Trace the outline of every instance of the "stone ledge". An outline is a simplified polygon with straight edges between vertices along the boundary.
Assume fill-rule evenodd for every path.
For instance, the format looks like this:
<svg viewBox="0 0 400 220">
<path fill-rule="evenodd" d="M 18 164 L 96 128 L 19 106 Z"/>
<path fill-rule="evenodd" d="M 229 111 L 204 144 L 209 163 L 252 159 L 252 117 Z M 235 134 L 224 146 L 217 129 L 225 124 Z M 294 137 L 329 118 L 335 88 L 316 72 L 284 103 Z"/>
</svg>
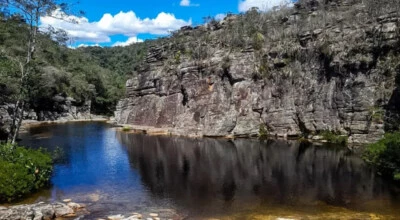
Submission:
<svg viewBox="0 0 400 220">
<path fill-rule="evenodd" d="M 49 219 L 68 218 L 75 217 L 89 213 L 85 210 L 85 205 L 70 202 L 66 204 L 58 202 L 52 203 L 38 202 L 40 203 L 31 204 L 19 205 L 7 207 L 1 206 L 0 209 L 0 220 L 8 220 L 31 219 Z"/>
</svg>

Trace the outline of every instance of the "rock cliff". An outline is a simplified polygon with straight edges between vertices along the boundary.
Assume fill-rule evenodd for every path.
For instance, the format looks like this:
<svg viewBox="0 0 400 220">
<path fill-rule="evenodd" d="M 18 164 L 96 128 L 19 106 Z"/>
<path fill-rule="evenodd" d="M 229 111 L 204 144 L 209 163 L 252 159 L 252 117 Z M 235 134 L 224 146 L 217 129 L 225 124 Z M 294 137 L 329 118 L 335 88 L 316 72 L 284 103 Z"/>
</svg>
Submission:
<svg viewBox="0 0 400 220">
<path fill-rule="evenodd" d="M 91 111 L 91 105 L 90 101 L 86 102 L 83 104 L 78 104 L 73 98 L 60 95 L 56 95 L 53 99 L 50 105 L 46 110 L 42 109 L 32 109 L 24 112 L 24 120 L 33 121 L 65 121 L 78 120 L 91 119 L 90 109 Z M 14 109 L 14 104 L 4 104 L 0 106 L 0 140 L 6 140 L 12 123 L 12 116 Z"/>
<path fill-rule="evenodd" d="M 399 105 L 396 77 L 400 69 L 399 42 L 399 13 L 396 11 L 377 16 L 371 15 L 371 5 L 366 5 L 360 1 L 331 1 L 303 0 L 290 7 L 266 13 L 262 13 L 252 10 L 242 15 L 229 15 L 222 21 L 210 21 L 206 25 L 195 27 L 185 27 L 168 38 L 155 41 L 142 65 L 126 83 L 126 97 L 119 102 L 115 116 L 117 123 L 166 128 L 174 134 L 204 136 L 252 136 L 258 134 L 260 126 L 265 126 L 270 134 L 284 137 L 316 134 L 327 130 L 349 136 L 349 142 L 360 143 L 372 142 L 380 138 L 386 130 L 397 128 Z"/>
</svg>

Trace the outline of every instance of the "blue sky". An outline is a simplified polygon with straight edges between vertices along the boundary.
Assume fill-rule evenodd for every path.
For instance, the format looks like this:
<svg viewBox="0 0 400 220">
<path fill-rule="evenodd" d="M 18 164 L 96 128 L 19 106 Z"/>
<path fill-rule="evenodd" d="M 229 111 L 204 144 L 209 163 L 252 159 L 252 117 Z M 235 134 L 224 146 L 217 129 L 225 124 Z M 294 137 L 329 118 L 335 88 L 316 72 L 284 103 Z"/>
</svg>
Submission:
<svg viewBox="0 0 400 220">
<path fill-rule="evenodd" d="M 176 30 L 185 25 L 190 25 L 195 26 L 203 23 L 203 17 L 210 16 L 214 17 L 216 16 L 220 17 L 227 12 L 231 12 L 235 13 L 244 12 L 251 7 L 258 7 L 263 10 L 267 10 L 274 6 L 281 4 L 288 0 L 190 0 L 150 0 L 146 1 L 138 0 L 81 0 L 78 5 L 73 6 L 73 10 L 83 10 L 85 13 L 84 17 L 67 16 L 59 11 L 55 11 L 52 16 L 42 17 L 41 22 L 42 26 L 50 25 L 56 28 L 61 28 L 67 31 L 71 38 L 69 43 L 71 47 L 91 45 L 110 46 L 124 46 L 151 38 L 168 35 L 170 31 Z M 64 21 L 52 18 L 55 16 L 63 17 Z M 73 23 L 65 21 L 70 19 L 78 22 Z"/>
</svg>

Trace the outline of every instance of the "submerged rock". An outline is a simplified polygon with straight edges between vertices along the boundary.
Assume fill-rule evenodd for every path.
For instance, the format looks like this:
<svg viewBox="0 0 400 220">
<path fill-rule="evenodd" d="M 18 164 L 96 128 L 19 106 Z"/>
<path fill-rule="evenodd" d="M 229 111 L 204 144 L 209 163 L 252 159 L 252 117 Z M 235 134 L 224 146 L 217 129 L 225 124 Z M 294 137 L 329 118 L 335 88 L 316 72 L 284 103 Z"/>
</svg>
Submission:
<svg viewBox="0 0 400 220">
<path fill-rule="evenodd" d="M 83 208 L 82 205 L 81 205 L 77 203 L 72 202 L 68 202 L 67 205 L 69 207 L 73 209 L 73 210 L 77 210 Z"/>
<path fill-rule="evenodd" d="M 107 219 L 110 220 L 120 220 L 124 219 L 124 216 L 119 214 L 120 215 L 116 215 L 108 216 Z"/>
<path fill-rule="evenodd" d="M 68 203 L 72 201 L 71 199 L 64 199 L 63 202 Z"/>
</svg>

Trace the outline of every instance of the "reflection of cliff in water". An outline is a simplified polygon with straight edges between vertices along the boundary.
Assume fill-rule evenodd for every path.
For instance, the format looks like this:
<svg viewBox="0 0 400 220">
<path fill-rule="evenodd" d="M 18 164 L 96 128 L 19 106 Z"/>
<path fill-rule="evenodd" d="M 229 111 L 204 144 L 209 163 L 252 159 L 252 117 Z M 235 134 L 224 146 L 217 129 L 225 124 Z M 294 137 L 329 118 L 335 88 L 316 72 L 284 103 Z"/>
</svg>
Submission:
<svg viewBox="0 0 400 220">
<path fill-rule="evenodd" d="M 348 205 L 365 202 L 373 198 L 381 197 L 387 194 L 382 191 L 383 187 L 379 181 L 360 159 L 344 149 L 336 149 L 312 146 L 295 142 L 277 141 L 271 141 L 267 144 L 252 140 L 238 140 L 234 141 L 210 139 L 194 139 L 171 137 L 157 137 L 122 133 L 118 133 L 118 138 L 127 148 L 131 165 L 140 172 L 143 182 L 154 195 L 171 198 L 186 205 L 193 202 L 206 204 L 214 202 L 216 197 L 223 202 L 247 199 L 264 203 L 303 204 L 312 204 L 317 201 L 323 201 L 330 204 Z"/>
</svg>

